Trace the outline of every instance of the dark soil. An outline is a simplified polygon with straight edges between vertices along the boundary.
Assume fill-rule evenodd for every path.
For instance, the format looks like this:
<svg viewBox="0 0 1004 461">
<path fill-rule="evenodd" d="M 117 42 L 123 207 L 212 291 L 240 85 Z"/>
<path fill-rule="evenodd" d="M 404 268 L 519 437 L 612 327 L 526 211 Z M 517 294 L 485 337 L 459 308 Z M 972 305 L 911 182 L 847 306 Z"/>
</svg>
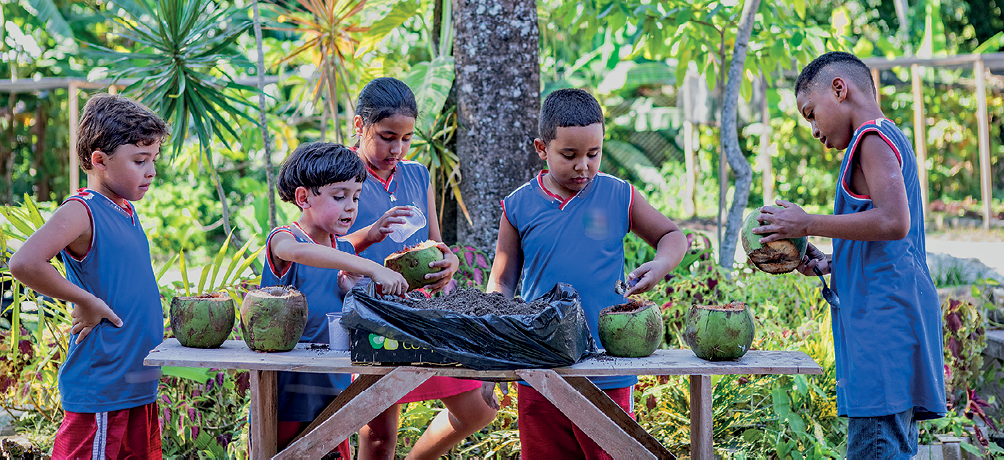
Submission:
<svg viewBox="0 0 1004 461">
<path fill-rule="evenodd" d="M 518 299 L 506 298 L 503 294 L 496 292 L 486 294 L 474 288 L 458 288 L 448 295 L 434 298 L 419 297 L 411 294 L 405 298 L 394 297 L 389 299 L 414 309 L 431 309 L 444 310 L 471 316 L 498 315 L 534 315 L 538 314 L 548 307 L 548 303 L 542 300 L 535 301 L 528 303 Z"/>
<path fill-rule="evenodd" d="M 703 306 L 699 305 L 694 307 L 714 310 L 727 311 L 740 311 L 744 310 L 746 306 L 744 302 L 738 301 L 734 301 L 727 304 L 721 305 L 715 305 Z"/>
<path fill-rule="evenodd" d="M 603 310 L 604 312 L 611 313 L 620 313 L 633 312 L 642 308 L 648 305 L 655 304 L 650 301 L 644 300 L 631 300 L 630 302 L 609 307 Z"/>
</svg>

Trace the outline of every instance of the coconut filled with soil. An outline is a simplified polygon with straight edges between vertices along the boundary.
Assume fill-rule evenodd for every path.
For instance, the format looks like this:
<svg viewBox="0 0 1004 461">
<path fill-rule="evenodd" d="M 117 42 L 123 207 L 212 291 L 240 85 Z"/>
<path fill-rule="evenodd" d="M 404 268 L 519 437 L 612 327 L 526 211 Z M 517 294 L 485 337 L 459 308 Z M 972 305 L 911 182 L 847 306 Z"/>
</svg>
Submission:
<svg viewBox="0 0 1004 461">
<path fill-rule="evenodd" d="M 308 319 L 307 302 L 305 296 L 293 288 L 275 286 L 253 290 L 245 295 L 241 308 L 241 329 L 244 340 L 250 349 L 261 352 L 285 352 L 293 349 L 303 334 Z"/>
<path fill-rule="evenodd" d="M 741 240 L 743 248 L 751 263 L 758 269 L 771 274 L 778 274 L 790 272 L 798 266 L 805 255 L 808 243 L 808 237 L 785 239 L 762 244 L 758 240 L 766 235 L 756 234 L 751 230 L 761 225 L 756 219 L 760 212 L 752 212 L 746 218 L 741 229 Z"/>
<path fill-rule="evenodd" d="M 599 313 L 598 332 L 602 344 L 608 354 L 621 357 L 644 357 L 650 355 L 658 348 L 662 341 L 664 327 L 661 312 L 657 305 L 650 301 L 642 300 L 633 300 L 627 303 L 606 307 Z"/>
<path fill-rule="evenodd" d="M 385 258 L 384 266 L 402 274 L 409 284 L 409 291 L 420 288 L 435 282 L 435 280 L 425 280 L 425 275 L 441 271 L 441 269 L 429 267 L 430 262 L 442 260 L 443 254 L 434 241 L 429 240 L 394 253 Z"/>
<path fill-rule="evenodd" d="M 229 296 L 223 293 L 211 293 L 204 295 L 189 297 L 176 297 L 172 299 L 169 313 L 171 328 L 174 335 L 183 346 L 197 348 L 218 348 L 227 338 L 234 327 L 236 307 L 234 300 Z"/>
<path fill-rule="evenodd" d="M 750 349 L 755 332 L 755 327 L 752 315 L 745 303 L 736 301 L 728 304 L 712 306 L 706 305 L 695 305 L 690 309 L 687 319 L 684 339 L 697 356 L 703 359 L 712 361 L 731 360 L 736 360 L 741 357 Z"/>
</svg>

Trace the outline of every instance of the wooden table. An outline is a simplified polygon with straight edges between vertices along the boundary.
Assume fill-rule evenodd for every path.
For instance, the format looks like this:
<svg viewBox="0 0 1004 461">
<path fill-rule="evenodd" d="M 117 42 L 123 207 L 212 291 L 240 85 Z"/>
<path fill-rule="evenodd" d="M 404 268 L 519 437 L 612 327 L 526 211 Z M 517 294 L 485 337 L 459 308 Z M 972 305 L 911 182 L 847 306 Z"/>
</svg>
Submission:
<svg viewBox="0 0 1004 461">
<path fill-rule="evenodd" d="M 198 349 L 182 347 L 174 338 L 166 340 L 148 355 L 144 362 L 148 366 L 172 366 L 251 370 L 250 438 L 252 459 L 318 459 L 433 375 L 496 381 L 525 380 L 548 399 L 615 459 L 674 459 L 673 455 L 585 377 L 611 375 L 690 375 L 691 421 L 691 459 L 713 459 L 712 430 L 712 394 L 711 375 L 756 374 L 822 374 L 822 368 L 801 351 L 749 351 L 740 361 L 712 362 L 697 358 L 690 350 L 659 350 L 646 358 L 620 358 L 601 356 L 584 360 L 568 368 L 480 371 L 461 367 L 352 365 L 348 352 L 311 349 L 305 344 L 285 353 L 260 353 L 252 351 L 241 341 L 226 341 L 220 349 Z M 287 447 L 277 454 L 277 400 L 276 371 L 332 373 L 356 373 L 360 375 Z"/>
</svg>

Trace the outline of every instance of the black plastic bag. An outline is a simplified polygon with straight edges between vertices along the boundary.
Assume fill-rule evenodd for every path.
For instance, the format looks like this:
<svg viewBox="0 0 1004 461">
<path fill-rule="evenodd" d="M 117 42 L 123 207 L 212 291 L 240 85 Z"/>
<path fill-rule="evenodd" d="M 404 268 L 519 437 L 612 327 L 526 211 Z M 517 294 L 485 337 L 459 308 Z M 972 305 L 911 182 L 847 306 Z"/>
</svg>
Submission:
<svg viewBox="0 0 1004 461">
<path fill-rule="evenodd" d="M 349 329 L 360 329 L 395 340 L 426 347 L 447 358 L 474 370 L 488 370 L 561 367 L 573 364 L 596 350 L 595 342 L 589 332 L 579 296 L 570 284 L 559 283 L 543 297 L 549 306 L 537 315 L 489 315 L 477 317 L 438 309 L 415 309 L 396 302 L 375 297 L 359 287 L 352 290 L 344 299 L 342 324 Z"/>
</svg>

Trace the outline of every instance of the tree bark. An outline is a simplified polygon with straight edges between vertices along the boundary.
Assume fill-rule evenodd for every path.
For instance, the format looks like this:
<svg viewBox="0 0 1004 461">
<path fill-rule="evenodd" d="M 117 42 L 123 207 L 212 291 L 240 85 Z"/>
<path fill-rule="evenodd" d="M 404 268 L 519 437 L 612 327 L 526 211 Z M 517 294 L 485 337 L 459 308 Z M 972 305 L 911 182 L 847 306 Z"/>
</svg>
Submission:
<svg viewBox="0 0 1004 461">
<path fill-rule="evenodd" d="M 470 213 L 473 227 L 460 216 L 457 221 L 458 242 L 470 244 L 494 254 L 501 213 L 500 200 L 531 178 L 542 165 L 533 148 L 532 141 L 537 135 L 536 124 L 540 106 L 540 85 L 538 51 L 539 36 L 535 0 L 454 0 L 453 18 L 456 29 L 454 48 L 456 72 L 455 85 L 458 89 L 458 106 L 459 130 L 457 146 L 462 172 L 461 193 Z"/>
<path fill-rule="evenodd" d="M 727 157 L 729 164 L 736 176 L 736 182 L 733 200 L 728 213 L 726 232 L 720 244 L 720 266 L 729 269 L 733 267 L 736 248 L 744 210 L 747 204 L 752 178 L 752 169 L 739 148 L 737 129 L 737 111 L 739 94 L 748 45 L 760 0 L 747 0 L 744 4 L 740 20 L 723 100 L 721 137 L 722 151 Z"/>
<path fill-rule="evenodd" d="M 259 120 L 264 150 L 268 200 L 268 221 L 269 231 L 277 226 L 275 196 L 275 183 L 273 175 L 270 140 L 267 124 L 267 114 L 265 105 L 264 80 L 265 74 L 263 52 L 263 42 L 258 4 L 258 0 L 253 3 L 254 26 L 257 48 L 257 64 L 259 99 Z"/>
</svg>

